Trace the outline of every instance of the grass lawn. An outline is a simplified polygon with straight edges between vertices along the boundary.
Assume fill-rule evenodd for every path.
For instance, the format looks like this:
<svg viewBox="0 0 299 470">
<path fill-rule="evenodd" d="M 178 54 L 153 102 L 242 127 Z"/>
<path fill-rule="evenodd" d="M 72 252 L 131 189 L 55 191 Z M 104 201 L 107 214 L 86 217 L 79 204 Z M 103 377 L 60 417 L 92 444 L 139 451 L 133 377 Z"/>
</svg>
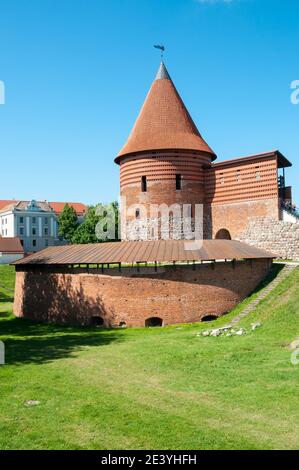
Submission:
<svg viewBox="0 0 299 470">
<path fill-rule="evenodd" d="M 288 345 L 299 336 L 299 269 L 295 270 L 270 296 L 263 301 L 254 313 L 239 324 L 246 327 L 256 320 L 262 321 L 262 327 L 241 337 L 204 338 L 196 336 L 199 331 L 207 328 L 207 324 L 199 324 L 147 329 L 116 329 L 76 328 L 37 324 L 32 322 L 14 318 L 11 313 L 12 305 L 12 292 L 2 287 L 13 289 L 14 272 L 12 267 L 0 267 L 0 337 L 6 345 L 6 366 L 0 366 L 0 449 L 299 449 L 299 366 L 291 365 Z M 28 407 L 23 404 L 28 400 L 39 400 L 39 406 Z M 227 316 L 211 324 L 220 325 L 228 321 Z M 238 313 L 239 306 L 229 317 Z"/>
</svg>

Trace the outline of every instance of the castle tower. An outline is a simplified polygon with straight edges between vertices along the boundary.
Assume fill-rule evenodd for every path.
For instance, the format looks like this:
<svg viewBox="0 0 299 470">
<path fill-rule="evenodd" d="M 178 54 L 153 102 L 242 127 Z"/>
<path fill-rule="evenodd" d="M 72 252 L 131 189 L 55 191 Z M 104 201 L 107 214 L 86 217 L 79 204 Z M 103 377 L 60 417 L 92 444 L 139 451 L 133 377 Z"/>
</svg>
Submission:
<svg viewBox="0 0 299 470">
<path fill-rule="evenodd" d="M 156 77 L 152 85 L 129 137 L 126 143 L 115 159 L 116 163 L 120 165 L 120 177 L 121 195 L 123 200 L 122 207 L 122 239 L 154 239 L 165 238 L 160 228 L 160 222 L 161 212 L 155 212 L 155 208 L 162 205 L 166 205 L 171 208 L 174 204 L 182 206 L 187 204 L 191 205 L 191 217 L 194 212 L 194 205 L 204 203 L 204 168 L 210 166 L 216 155 L 203 139 L 186 108 L 175 87 L 164 64 L 161 63 Z M 182 238 L 180 229 L 176 228 L 170 238 Z"/>
</svg>

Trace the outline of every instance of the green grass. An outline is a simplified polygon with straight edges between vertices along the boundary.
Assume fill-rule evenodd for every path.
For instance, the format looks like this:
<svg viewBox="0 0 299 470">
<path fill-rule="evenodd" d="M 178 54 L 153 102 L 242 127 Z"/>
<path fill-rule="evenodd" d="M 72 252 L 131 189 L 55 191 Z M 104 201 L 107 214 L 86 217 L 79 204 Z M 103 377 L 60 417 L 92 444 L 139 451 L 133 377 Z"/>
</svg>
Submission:
<svg viewBox="0 0 299 470">
<path fill-rule="evenodd" d="M 197 333 L 208 327 L 207 323 L 154 329 L 119 329 L 73 328 L 39 324 L 14 318 L 11 313 L 11 292 L 0 287 L 0 336 L 6 346 L 6 366 L 0 366 L 0 449 L 299 449 L 299 400 L 298 395 L 299 367 L 291 365 L 289 343 L 299 336 L 299 269 L 297 269 L 264 300 L 254 313 L 241 322 L 241 326 L 249 326 L 252 321 L 262 321 L 262 327 L 241 337 L 228 337 L 211 338 L 198 337 Z M 12 267 L 0 267 L 0 284 L 13 289 L 14 273 Z M 212 323 L 220 326 L 241 309 L 240 305 L 229 316 Z M 40 405 L 31 408 L 24 405 L 26 400 L 40 400 Z"/>
</svg>

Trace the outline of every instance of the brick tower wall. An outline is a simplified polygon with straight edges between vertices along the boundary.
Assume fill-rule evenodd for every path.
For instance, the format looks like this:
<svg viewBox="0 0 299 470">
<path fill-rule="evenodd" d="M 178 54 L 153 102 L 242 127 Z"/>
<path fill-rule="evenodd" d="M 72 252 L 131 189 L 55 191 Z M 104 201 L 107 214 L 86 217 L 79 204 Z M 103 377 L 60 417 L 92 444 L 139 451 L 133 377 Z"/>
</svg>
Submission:
<svg viewBox="0 0 299 470">
<path fill-rule="evenodd" d="M 161 211 L 153 214 L 153 206 L 167 205 L 170 209 L 170 217 L 166 215 L 167 219 L 170 219 L 170 226 L 171 238 L 183 239 L 182 226 L 172 221 L 172 216 L 171 206 L 178 203 L 181 207 L 185 204 L 191 204 L 193 216 L 195 204 L 203 204 L 205 195 L 204 190 L 204 167 L 209 166 L 212 158 L 208 155 L 188 152 L 164 152 L 152 152 L 144 154 L 132 155 L 123 159 L 120 164 L 121 197 L 125 198 L 126 212 L 123 204 L 122 223 L 126 228 L 126 234 L 123 229 L 122 239 L 138 240 L 164 238 L 164 236 L 161 219 L 162 215 Z M 181 189 L 176 189 L 176 175 L 181 175 Z M 146 177 L 146 191 L 142 191 L 142 177 Z M 140 217 L 136 218 L 136 209 L 140 209 Z"/>
</svg>

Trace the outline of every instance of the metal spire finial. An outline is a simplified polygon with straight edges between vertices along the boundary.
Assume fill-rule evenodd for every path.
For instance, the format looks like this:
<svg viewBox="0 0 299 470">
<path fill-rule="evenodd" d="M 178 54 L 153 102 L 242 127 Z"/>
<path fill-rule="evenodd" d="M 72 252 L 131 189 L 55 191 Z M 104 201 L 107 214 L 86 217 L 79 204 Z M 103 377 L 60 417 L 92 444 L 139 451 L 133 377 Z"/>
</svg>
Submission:
<svg viewBox="0 0 299 470">
<path fill-rule="evenodd" d="M 165 49 L 166 48 L 162 45 L 154 45 L 154 48 L 159 49 L 161 52 L 161 59 L 163 63 L 163 57 Z"/>
</svg>

